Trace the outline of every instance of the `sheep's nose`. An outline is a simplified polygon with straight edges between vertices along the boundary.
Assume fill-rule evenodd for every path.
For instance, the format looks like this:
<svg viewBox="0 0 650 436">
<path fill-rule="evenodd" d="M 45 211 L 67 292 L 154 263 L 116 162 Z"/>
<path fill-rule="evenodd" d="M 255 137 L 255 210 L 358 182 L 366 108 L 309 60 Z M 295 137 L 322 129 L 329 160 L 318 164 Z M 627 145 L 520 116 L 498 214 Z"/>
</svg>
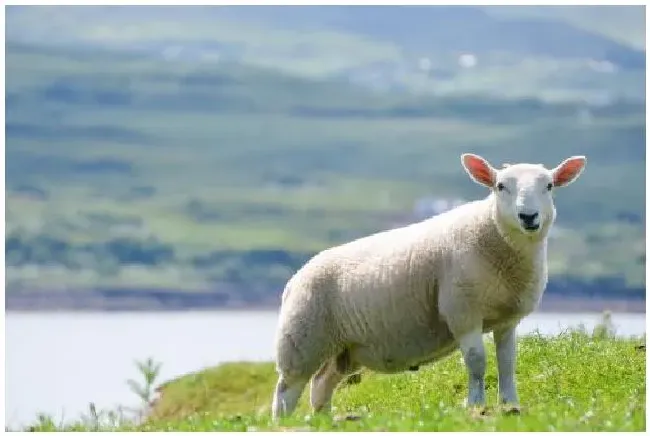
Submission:
<svg viewBox="0 0 650 436">
<path fill-rule="evenodd" d="M 518 216 L 521 221 L 528 227 L 532 227 L 534 224 L 535 219 L 537 218 L 539 214 L 537 212 L 532 214 L 519 213 Z"/>
</svg>

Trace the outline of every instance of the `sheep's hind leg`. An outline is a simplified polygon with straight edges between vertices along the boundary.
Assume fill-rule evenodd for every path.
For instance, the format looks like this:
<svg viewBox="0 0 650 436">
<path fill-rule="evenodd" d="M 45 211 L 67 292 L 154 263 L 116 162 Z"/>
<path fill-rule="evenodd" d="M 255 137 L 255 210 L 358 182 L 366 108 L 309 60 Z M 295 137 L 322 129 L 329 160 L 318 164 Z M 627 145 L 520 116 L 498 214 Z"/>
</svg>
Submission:
<svg viewBox="0 0 650 436">
<path fill-rule="evenodd" d="M 283 335 L 280 340 L 277 349 L 277 369 L 279 377 L 273 399 L 272 412 L 273 419 L 277 421 L 282 417 L 288 417 L 293 413 L 304 389 L 310 378 L 324 362 L 327 355 L 327 347 L 315 347 L 319 342 L 311 343 L 311 350 L 304 343 L 309 336 L 304 335 L 298 337 L 303 341 L 297 344 L 290 335 Z"/>
<path fill-rule="evenodd" d="M 334 391 L 345 376 L 351 374 L 358 368 L 352 363 L 349 350 L 344 350 L 335 357 L 328 360 L 312 378 L 310 395 L 311 403 L 314 412 L 330 413 L 331 409 L 331 402 Z"/>
<path fill-rule="evenodd" d="M 278 421 L 281 417 L 291 415 L 295 409 L 306 384 L 307 384 L 308 378 L 296 378 L 290 379 L 280 374 L 276 387 L 273 399 L 272 408 L 272 416 L 274 421 Z"/>
<path fill-rule="evenodd" d="M 326 362 L 314 376 L 311 381 L 310 396 L 311 405 L 315 413 L 329 413 L 331 410 L 331 401 L 334 391 L 341 380 L 345 376 L 337 370 L 336 366 L 335 357 Z"/>
</svg>

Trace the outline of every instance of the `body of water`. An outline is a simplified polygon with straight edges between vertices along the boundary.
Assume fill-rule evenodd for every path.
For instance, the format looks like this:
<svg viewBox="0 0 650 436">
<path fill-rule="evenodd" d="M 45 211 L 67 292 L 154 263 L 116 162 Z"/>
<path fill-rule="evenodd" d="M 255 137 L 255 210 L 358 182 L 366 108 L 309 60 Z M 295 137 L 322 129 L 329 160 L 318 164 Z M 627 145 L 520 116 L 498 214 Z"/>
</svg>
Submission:
<svg viewBox="0 0 650 436">
<path fill-rule="evenodd" d="M 87 412 L 89 403 L 94 402 L 98 409 L 116 409 L 119 405 L 133 407 L 139 405 L 139 399 L 131 392 L 126 383 L 129 378 L 140 381 L 134 362 L 151 357 L 162 364 L 159 382 L 226 361 L 246 360 L 251 361 L 270 360 L 274 357 L 273 340 L 277 319 L 277 312 L 239 311 L 234 312 L 123 313 L 31 313 L 7 312 L 5 322 L 6 382 L 5 409 L 7 426 L 13 428 L 33 422 L 39 412 L 48 413 L 58 422 L 70 421 Z M 537 330 L 544 334 L 556 334 L 567 328 L 583 324 L 590 332 L 601 319 L 601 314 L 536 313 L 523 320 L 518 330 L 520 335 Z M 626 336 L 639 336 L 645 334 L 645 314 L 615 314 L 611 319 L 618 334 Z"/>
</svg>

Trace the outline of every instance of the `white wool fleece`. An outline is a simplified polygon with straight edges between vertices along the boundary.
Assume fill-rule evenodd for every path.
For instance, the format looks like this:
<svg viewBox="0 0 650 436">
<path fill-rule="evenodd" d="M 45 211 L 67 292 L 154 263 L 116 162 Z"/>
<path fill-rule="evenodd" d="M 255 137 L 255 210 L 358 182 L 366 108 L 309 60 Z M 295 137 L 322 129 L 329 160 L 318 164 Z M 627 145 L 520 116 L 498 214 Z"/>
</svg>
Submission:
<svg viewBox="0 0 650 436">
<path fill-rule="evenodd" d="M 487 332 L 500 323 L 514 322 L 535 308 L 546 282 L 546 238 L 532 244 L 522 235 L 512 232 L 509 245 L 495 226 L 493 200 L 492 196 L 483 200 L 472 202 L 416 224 L 375 234 L 320 252 L 288 282 L 283 298 L 279 333 L 293 336 L 292 323 L 287 321 L 297 316 L 307 323 L 311 320 L 327 319 L 328 348 L 357 343 L 353 355 L 359 355 L 359 364 L 380 371 L 399 371 L 435 358 L 440 347 L 454 345 L 452 331 L 458 336 L 471 326 L 475 318 L 482 318 Z M 308 346 L 298 354 L 311 354 Z M 430 356 L 426 350 L 434 350 Z"/>
<path fill-rule="evenodd" d="M 520 319 L 535 310 L 547 282 L 547 236 L 556 216 L 552 195 L 553 189 L 571 184 L 582 172 L 586 159 L 581 156 L 571 157 L 552 170 L 533 164 L 515 164 L 496 170 L 480 156 L 465 153 L 460 159 L 471 178 L 492 190 L 487 198 L 466 204 L 424 221 L 401 228 L 385 231 L 325 250 L 314 257 L 289 280 L 283 294 L 276 339 L 276 364 L 279 375 L 272 406 L 274 419 L 292 413 L 307 381 L 311 378 L 311 402 L 315 411 L 329 409 L 333 390 L 343 377 L 363 367 L 386 373 L 415 369 L 460 348 L 468 373 L 468 405 L 485 404 L 484 378 L 486 361 L 482 332 L 494 332 L 499 373 L 499 394 L 503 402 L 516 405 L 518 401 L 515 380 L 515 328 Z"/>
</svg>

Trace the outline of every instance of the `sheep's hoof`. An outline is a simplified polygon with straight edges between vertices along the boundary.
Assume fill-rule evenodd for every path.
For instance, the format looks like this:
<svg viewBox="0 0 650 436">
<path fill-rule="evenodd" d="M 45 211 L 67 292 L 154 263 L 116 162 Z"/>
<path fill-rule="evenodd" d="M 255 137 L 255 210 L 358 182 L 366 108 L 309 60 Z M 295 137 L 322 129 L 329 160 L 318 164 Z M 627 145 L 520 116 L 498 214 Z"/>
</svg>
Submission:
<svg viewBox="0 0 650 436">
<path fill-rule="evenodd" d="M 469 410 L 470 414 L 471 417 L 475 419 L 482 419 L 486 418 L 489 414 L 489 411 L 487 407 L 483 406 L 470 406 Z"/>
<path fill-rule="evenodd" d="M 339 415 L 334 417 L 334 421 L 336 422 L 351 421 L 358 421 L 362 419 L 363 418 L 359 415 L 349 413 L 351 414 Z"/>
<path fill-rule="evenodd" d="M 507 416 L 517 416 L 521 414 L 521 406 L 517 405 L 507 405 L 507 404 L 502 406 L 503 414 Z"/>
<path fill-rule="evenodd" d="M 353 374 L 349 376 L 346 381 L 346 384 L 350 385 L 359 384 L 361 381 L 361 374 Z"/>
</svg>

